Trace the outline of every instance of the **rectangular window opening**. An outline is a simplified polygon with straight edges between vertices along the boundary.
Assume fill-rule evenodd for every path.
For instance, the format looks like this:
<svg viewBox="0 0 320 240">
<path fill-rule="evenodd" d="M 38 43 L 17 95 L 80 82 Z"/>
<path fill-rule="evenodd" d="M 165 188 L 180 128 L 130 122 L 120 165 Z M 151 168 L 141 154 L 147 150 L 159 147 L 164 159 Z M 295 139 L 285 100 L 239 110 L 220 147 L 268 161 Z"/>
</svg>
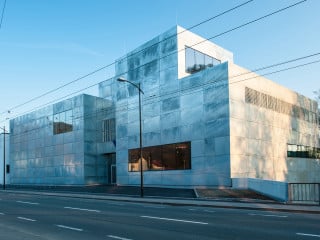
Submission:
<svg viewBox="0 0 320 240">
<path fill-rule="evenodd" d="M 142 163 L 143 171 L 156 171 L 179 170 L 186 170 L 191 169 L 191 142 L 185 142 L 181 143 L 178 143 L 147 147 L 142 148 Z M 130 172 L 140 171 L 140 148 L 136 149 L 131 149 L 128 151 L 129 157 L 128 167 Z"/>
<path fill-rule="evenodd" d="M 111 119 L 107 119 L 102 121 L 102 142 L 116 141 L 114 140 L 116 139 L 115 132 L 115 119 L 113 118 Z"/>
<path fill-rule="evenodd" d="M 212 67 L 221 63 L 221 61 L 201 52 L 194 49 L 190 47 L 186 47 L 185 50 L 185 71 L 188 73 L 192 74 L 207 68 Z"/>
<path fill-rule="evenodd" d="M 73 115 L 72 110 L 68 110 L 68 111 L 61 112 L 53 115 L 53 134 L 55 135 L 73 131 Z"/>
<path fill-rule="evenodd" d="M 292 115 L 290 116 L 312 123 L 316 123 L 316 113 L 312 112 L 309 110 L 296 105 L 291 104 L 282 100 L 276 98 L 272 96 L 262 93 L 250 88 L 246 87 L 245 90 L 245 102 L 251 104 L 280 113 L 288 115 Z"/>
<path fill-rule="evenodd" d="M 305 158 L 320 159 L 320 148 L 313 147 L 300 145 L 292 144 L 287 144 L 287 157 L 298 158 Z"/>
</svg>

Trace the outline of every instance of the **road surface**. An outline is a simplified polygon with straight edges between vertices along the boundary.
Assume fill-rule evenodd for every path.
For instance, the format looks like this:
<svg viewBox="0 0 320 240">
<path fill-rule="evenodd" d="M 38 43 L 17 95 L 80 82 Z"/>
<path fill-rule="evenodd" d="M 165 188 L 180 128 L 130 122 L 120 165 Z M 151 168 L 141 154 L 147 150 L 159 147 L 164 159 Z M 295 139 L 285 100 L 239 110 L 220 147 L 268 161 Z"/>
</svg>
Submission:
<svg viewBox="0 0 320 240">
<path fill-rule="evenodd" d="M 65 239 L 87 240 L 106 239 L 130 240 L 147 239 L 155 240 L 160 239 L 208 240 L 221 239 L 288 239 L 292 240 L 297 239 L 315 240 L 320 238 L 320 215 L 315 214 L 289 213 L 217 208 L 178 206 L 115 201 L 44 196 L 1 192 L 0 197 L 0 239 L 13 240 L 20 240 L 24 239 L 37 240 L 48 239 L 52 240 Z"/>
</svg>

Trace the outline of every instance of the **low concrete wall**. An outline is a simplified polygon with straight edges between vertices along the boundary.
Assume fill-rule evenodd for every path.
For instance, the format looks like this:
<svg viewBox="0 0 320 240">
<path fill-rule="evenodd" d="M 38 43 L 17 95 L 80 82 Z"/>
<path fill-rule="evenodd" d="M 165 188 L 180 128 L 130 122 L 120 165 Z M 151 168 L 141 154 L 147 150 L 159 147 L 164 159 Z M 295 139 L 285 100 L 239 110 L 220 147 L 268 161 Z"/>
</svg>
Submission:
<svg viewBox="0 0 320 240">
<path fill-rule="evenodd" d="M 287 202 L 288 200 L 288 183 L 284 182 L 273 181 L 260 179 L 244 178 L 233 178 L 232 181 L 232 186 L 233 188 L 244 189 L 250 189 L 263 194 L 270 197 L 280 201 Z"/>
</svg>

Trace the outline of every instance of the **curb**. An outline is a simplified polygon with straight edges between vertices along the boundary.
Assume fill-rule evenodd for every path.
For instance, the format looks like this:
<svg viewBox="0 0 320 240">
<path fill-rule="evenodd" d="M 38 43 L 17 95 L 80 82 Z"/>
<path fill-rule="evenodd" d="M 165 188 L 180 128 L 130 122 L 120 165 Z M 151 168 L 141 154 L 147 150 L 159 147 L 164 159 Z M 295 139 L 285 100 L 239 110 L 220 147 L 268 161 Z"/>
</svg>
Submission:
<svg viewBox="0 0 320 240">
<path fill-rule="evenodd" d="M 30 195 L 51 196 L 60 197 L 77 198 L 88 199 L 103 200 L 142 203 L 155 204 L 177 206 L 198 206 L 216 208 L 237 209 L 266 211 L 281 212 L 303 213 L 312 214 L 320 214 L 320 207 L 314 206 L 305 206 L 285 205 L 281 205 L 261 203 L 254 203 L 217 201 L 201 199 L 189 200 L 191 199 L 183 199 L 163 198 L 147 197 L 143 198 L 130 196 L 108 195 L 83 194 L 79 193 L 69 193 L 47 192 L 22 191 L 8 190 L 0 190 L 0 193 L 5 193 L 26 194 Z"/>
</svg>

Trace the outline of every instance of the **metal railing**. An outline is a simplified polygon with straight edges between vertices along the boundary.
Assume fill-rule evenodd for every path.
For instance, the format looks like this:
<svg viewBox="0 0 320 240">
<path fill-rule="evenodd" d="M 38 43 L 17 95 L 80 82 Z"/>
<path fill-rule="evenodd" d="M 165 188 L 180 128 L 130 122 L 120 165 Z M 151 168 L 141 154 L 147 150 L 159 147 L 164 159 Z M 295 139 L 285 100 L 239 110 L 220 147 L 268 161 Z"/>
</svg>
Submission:
<svg viewBox="0 0 320 240">
<path fill-rule="evenodd" d="M 320 206 L 320 183 L 288 183 L 288 198 L 289 203 L 310 204 L 319 204 Z"/>
</svg>

